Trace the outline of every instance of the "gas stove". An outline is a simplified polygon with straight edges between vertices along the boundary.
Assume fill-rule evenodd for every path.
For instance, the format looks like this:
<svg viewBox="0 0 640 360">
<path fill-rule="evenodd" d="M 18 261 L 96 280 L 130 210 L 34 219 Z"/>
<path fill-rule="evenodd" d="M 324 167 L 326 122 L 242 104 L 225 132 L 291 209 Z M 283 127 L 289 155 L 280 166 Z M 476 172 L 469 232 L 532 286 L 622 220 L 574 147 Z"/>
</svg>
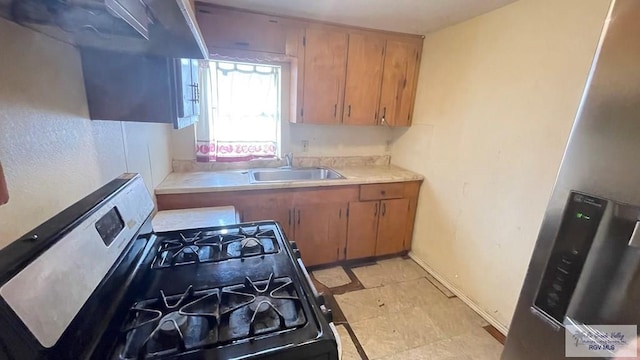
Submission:
<svg viewBox="0 0 640 360">
<path fill-rule="evenodd" d="M 0 331 L 0 358 L 23 359 L 338 359 L 338 347 L 330 310 L 325 307 L 323 297 L 315 290 L 294 243 L 288 241 L 277 223 L 270 221 L 159 233 L 153 233 L 150 224 L 153 204 L 139 175 L 125 175 L 115 180 L 32 231 L 0 252 L 0 327 L 14 331 Z"/>
<path fill-rule="evenodd" d="M 263 256 L 269 254 L 275 254 L 279 252 L 277 229 L 257 226 L 238 227 L 213 230 L 207 229 L 166 233 L 161 235 L 159 242 L 158 255 L 153 264 L 152 268 L 159 268 L 208 262 L 217 262 L 235 258 L 245 258 L 253 256 Z"/>
</svg>

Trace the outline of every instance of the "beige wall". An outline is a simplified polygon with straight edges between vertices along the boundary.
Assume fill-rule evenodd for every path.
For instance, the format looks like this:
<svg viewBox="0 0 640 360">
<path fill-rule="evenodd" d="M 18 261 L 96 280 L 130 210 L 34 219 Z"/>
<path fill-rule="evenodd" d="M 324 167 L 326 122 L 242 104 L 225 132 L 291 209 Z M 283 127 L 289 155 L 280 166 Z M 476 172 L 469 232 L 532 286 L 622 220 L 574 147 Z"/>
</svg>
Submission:
<svg viewBox="0 0 640 360">
<path fill-rule="evenodd" d="M 4 246 L 115 177 L 126 171 L 142 173 L 148 188 L 152 189 L 170 172 L 169 125 L 89 121 L 79 56 L 74 48 L 0 19 L 0 154 L 10 192 L 10 203 L 0 207 L 0 247 Z"/>
<path fill-rule="evenodd" d="M 503 330 L 509 325 L 537 234 L 585 82 L 610 0 L 522 0 L 503 8 L 429 35 L 425 39 L 413 126 L 408 130 L 398 130 L 392 152 L 392 162 L 425 175 L 426 179 L 422 188 L 413 243 L 413 255 L 433 270 L 487 315 Z"/>
</svg>

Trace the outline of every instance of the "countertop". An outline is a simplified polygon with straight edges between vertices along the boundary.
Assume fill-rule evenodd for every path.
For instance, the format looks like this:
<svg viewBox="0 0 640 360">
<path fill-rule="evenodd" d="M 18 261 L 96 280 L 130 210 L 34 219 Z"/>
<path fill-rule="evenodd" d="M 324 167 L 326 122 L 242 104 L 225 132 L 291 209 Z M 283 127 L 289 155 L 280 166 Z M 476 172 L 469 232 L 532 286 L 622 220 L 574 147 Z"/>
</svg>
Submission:
<svg viewBox="0 0 640 360">
<path fill-rule="evenodd" d="M 381 166 L 365 166 L 331 167 L 345 177 L 344 179 L 297 181 L 293 182 L 250 183 L 248 172 L 235 170 L 230 171 L 172 173 L 154 190 L 157 195 L 167 194 L 196 193 L 205 192 L 269 189 L 277 189 L 334 186 L 354 185 L 380 183 L 386 183 L 412 181 L 420 181 L 424 179 L 422 175 L 410 171 L 393 165 L 385 165 Z"/>
<path fill-rule="evenodd" d="M 169 210 L 159 211 L 152 220 L 152 225 L 155 232 L 162 232 L 189 229 L 236 224 L 240 222 L 234 206 L 225 206 L 223 207 L 214 207 L 174 210 Z"/>
</svg>

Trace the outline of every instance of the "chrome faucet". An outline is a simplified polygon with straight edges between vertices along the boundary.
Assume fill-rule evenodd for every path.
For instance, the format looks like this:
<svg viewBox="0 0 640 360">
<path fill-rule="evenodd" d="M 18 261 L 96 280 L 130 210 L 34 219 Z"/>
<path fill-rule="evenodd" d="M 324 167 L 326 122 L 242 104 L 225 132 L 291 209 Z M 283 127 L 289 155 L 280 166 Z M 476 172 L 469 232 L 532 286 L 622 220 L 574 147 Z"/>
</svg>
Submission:
<svg viewBox="0 0 640 360">
<path fill-rule="evenodd" d="M 285 168 L 292 168 L 293 164 L 293 153 L 291 152 L 284 154 L 284 156 L 286 163 Z"/>
</svg>

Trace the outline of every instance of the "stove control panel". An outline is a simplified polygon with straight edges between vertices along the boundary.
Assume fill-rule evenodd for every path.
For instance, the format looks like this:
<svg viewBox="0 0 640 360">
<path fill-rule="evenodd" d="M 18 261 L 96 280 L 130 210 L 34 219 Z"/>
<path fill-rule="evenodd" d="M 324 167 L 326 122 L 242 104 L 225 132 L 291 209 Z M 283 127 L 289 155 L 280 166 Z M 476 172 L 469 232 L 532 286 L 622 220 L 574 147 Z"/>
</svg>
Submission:
<svg viewBox="0 0 640 360">
<path fill-rule="evenodd" d="M 117 261 L 154 209 L 154 204 L 140 175 L 126 175 L 133 177 L 111 199 L 104 202 L 88 217 L 76 226 L 0 288 L 0 295 L 44 348 L 53 347 L 108 272 Z"/>
</svg>

